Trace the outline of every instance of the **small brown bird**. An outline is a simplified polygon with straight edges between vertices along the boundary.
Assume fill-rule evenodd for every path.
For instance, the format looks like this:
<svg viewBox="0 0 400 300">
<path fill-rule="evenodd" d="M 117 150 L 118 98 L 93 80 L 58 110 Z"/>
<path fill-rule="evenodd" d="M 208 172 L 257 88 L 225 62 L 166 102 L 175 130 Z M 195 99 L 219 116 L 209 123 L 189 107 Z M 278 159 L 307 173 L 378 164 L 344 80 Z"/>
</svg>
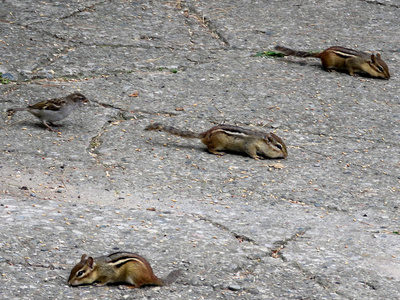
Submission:
<svg viewBox="0 0 400 300">
<path fill-rule="evenodd" d="M 88 100 L 83 94 L 76 92 L 65 97 L 52 99 L 36 103 L 27 107 L 22 107 L 12 108 L 7 110 L 8 116 L 12 115 L 18 111 L 28 111 L 42 121 L 47 128 L 52 131 L 56 131 L 49 125 L 58 126 L 53 123 L 62 120 L 70 115 L 74 111 L 76 107 L 81 106 L 83 102 L 88 102 Z"/>
</svg>

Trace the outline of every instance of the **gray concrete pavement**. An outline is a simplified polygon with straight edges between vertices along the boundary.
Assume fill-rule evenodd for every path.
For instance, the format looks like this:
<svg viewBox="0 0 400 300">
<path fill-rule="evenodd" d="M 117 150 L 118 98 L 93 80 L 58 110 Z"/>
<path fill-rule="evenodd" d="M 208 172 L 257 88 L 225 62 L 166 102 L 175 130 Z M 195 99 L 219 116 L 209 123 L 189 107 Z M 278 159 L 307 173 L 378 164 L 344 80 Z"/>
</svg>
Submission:
<svg viewBox="0 0 400 300">
<path fill-rule="evenodd" d="M 66 1 L 54 2 L 5 0 L 0 3 L 0 71 L 5 78 L 0 86 L 0 109 L 3 121 L 0 127 L 0 216 L 2 227 L 0 234 L 0 299 L 361 299 L 393 299 L 400 296 L 400 106 L 398 69 L 400 65 L 400 6 L 398 1 L 227 1 Z M 115 251 L 137 252 L 148 259 L 157 275 L 164 277 L 173 269 L 181 268 L 185 273 L 171 286 L 127 290 L 116 286 L 71 288 L 65 284 L 70 270 L 84 252 L 97 257 Z M 200 142 L 142 130 L 153 121 L 197 131 L 206 130 L 221 122 L 277 133 L 290 148 L 287 160 L 254 160 L 246 156 L 230 154 L 220 157 L 208 153 Z M 318 50 L 334 45 L 380 52 L 391 70 L 392 79 L 381 80 L 323 71 L 318 60 L 292 58 L 276 59 L 253 56 L 259 51 L 272 50 L 276 43 L 302 50 Z M 92 101 L 61 122 L 60 133 L 47 131 L 29 112 L 19 112 L 9 121 L 5 112 L 9 108 L 65 95 L 78 90 Z"/>
</svg>

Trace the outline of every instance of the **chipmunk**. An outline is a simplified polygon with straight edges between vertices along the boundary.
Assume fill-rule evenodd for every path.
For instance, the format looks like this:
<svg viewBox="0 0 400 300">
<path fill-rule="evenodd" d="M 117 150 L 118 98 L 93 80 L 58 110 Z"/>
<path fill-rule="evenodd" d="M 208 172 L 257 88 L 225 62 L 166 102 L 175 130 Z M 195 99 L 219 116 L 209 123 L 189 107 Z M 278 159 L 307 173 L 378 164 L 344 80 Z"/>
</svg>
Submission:
<svg viewBox="0 0 400 300">
<path fill-rule="evenodd" d="M 83 254 L 79 263 L 75 265 L 71 271 L 68 281 L 69 286 L 76 286 L 88 284 L 94 284 L 98 286 L 102 286 L 111 283 L 125 283 L 134 288 L 138 288 L 144 285 L 159 285 L 157 286 L 167 285 L 175 281 L 177 277 L 181 274 L 181 270 L 174 270 L 164 279 L 159 278 L 154 274 L 150 265 L 146 259 L 134 253 L 124 252 L 117 252 L 106 256 L 102 256 L 94 258 Z"/>
<path fill-rule="evenodd" d="M 301 57 L 313 57 L 321 59 L 323 69 L 327 71 L 331 71 L 334 69 L 348 72 L 352 76 L 356 76 L 356 73 L 365 73 L 373 77 L 386 79 L 390 78 L 389 70 L 387 65 L 381 58 L 379 53 L 375 54 L 354 50 L 338 46 L 334 46 L 318 53 L 314 53 L 294 50 L 281 46 L 276 46 L 275 49 L 286 55 Z"/>
<path fill-rule="evenodd" d="M 207 131 L 201 133 L 197 133 L 190 131 L 182 130 L 169 126 L 165 126 L 157 122 L 146 127 L 145 130 L 159 130 L 167 132 L 171 134 L 181 136 L 187 138 L 199 138 L 207 146 L 210 153 L 218 155 L 224 155 L 225 153 L 219 151 L 229 151 L 246 153 L 251 157 L 255 159 L 263 159 L 258 154 L 268 158 L 286 158 L 288 154 L 286 146 L 282 139 L 273 133 L 267 133 L 256 131 L 247 130 L 238 126 L 228 125 L 218 125 L 213 127 Z"/>
</svg>

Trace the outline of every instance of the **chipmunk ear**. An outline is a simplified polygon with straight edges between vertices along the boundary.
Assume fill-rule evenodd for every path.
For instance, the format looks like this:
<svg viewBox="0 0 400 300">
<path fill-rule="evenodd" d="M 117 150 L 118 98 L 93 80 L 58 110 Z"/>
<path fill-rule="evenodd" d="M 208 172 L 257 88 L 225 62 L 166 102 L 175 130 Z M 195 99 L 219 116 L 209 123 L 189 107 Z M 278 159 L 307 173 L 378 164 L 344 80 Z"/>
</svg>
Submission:
<svg viewBox="0 0 400 300">
<path fill-rule="evenodd" d="M 81 258 L 81 262 L 85 260 L 87 256 L 87 254 L 83 254 Z"/>
<path fill-rule="evenodd" d="M 94 267 L 94 259 L 92 257 L 88 257 L 87 260 L 87 264 L 92 270 Z"/>
<path fill-rule="evenodd" d="M 371 59 L 372 63 L 376 63 L 376 58 L 374 54 L 371 54 Z"/>
</svg>

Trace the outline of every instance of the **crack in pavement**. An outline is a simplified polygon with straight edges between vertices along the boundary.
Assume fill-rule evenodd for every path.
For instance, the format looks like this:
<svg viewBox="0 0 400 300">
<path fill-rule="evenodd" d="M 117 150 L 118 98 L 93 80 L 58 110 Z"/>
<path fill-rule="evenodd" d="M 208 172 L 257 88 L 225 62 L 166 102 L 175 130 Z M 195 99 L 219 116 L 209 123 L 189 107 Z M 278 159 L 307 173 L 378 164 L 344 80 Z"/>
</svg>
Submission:
<svg viewBox="0 0 400 300">
<path fill-rule="evenodd" d="M 198 20 L 202 27 L 207 28 L 211 34 L 213 38 L 216 38 L 222 42 L 226 47 L 230 47 L 230 44 L 227 38 L 224 37 L 222 33 L 219 32 L 218 28 L 219 27 L 214 24 L 212 20 L 202 14 L 200 14 L 194 6 L 189 4 L 190 5 L 183 5 L 183 9 L 186 11 L 188 18 L 190 15 L 190 13 L 193 14 L 194 18 Z"/>
<path fill-rule="evenodd" d="M 323 288 L 328 290 L 338 295 L 347 299 L 354 299 L 354 298 L 346 294 L 345 293 L 335 289 L 332 287 L 332 283 L 330 282 L 322 276 L 321 275 L 317 275 L 306 269 L 302 267 L 299 263 L 295 262 L 294 261 L 291 265 L 300 271 L 305 278 L 315 281 L 317 284 Z"/>
<path fill-rule="evenodd" d="M 228 232 L 236 239 L 237 239 L 239 243 L 243 242 L 244 241 L 251 243 L 255 245 L 258 245 L 256 241 L 253 239 L 247 236 L 240 234 L 237 233 L 230 229 L 226 226 L 211 219 L 202 215 L 194 214 L 193 215 L 197 217 L 201 220 L 205 221 L 215 226 L 216 227 Z"/>
<path fill-rule="evenodd" d="M 307 228 L 300 229 L 295 232 L 292 236 L 288 238 L 283 240 L 279 240 L 274 242 L 275 248 L 271 249 L 271 253 L 270 256 L 274 258 L 279 258 L 283 261 L 287 261 L 287 260 L 282 253 L 282 252 L 290 242 L 293 242 L 302 237 L 311 227 L 305 227 Z"/>
<path fill-rule="evenodd" d="M 84 6 L 83 8 L 79 8 L 75 11 L 69 14 L 59 18 L 61 19 L 59 20 L 64 20 L 69 18 L 72 17 L 73 17 L 82 12 L 92 11 L 96 10 L 94 8 L 99 5 L 103 4 L 107 1 L 102 1 L 95 3 L 89 6 Z"/>
<path fill-rule="evenodd" d="M 108 132 L 108 128 L 109 128 L 114 125 L 112 123 L 109 119 L 99 130 L 97 134 L 90 139 L 89 144 L 87 148 L 88 153 L 94 158 L 95 158 L 98 164 L 100 164 L 100 160 L 98 158 L 98 154 L 96 150 L 99 146 L 101 146 L 103 142 L 101 139 L 102 135 Z"/>
<path fill-rule="evenodd" d="M 362 2 L 366 2 L 366 3 L 378 5 L 387 7 L 391 7 L 400 8 L 400 6 L 395 4 L 390 4 L 379 1 L 369 0 L 359 0 Z"/>
</svg>

